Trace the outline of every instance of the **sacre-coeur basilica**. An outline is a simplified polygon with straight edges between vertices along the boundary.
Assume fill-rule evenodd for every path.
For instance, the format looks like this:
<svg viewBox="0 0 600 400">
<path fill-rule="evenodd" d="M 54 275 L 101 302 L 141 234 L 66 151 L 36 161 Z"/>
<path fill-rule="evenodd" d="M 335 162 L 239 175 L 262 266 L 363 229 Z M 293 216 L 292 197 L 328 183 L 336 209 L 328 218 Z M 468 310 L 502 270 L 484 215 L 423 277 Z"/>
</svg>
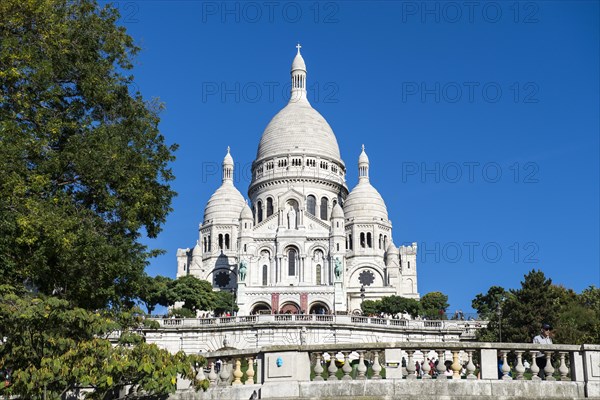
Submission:
<svg viewBox="0 0 600 400">
<path fill-rule="evenodd" d="M 342 159 L 335 134 L 325 118 L 311 106 L 307 97 L 307 69 L 299 46 L 291 67 L 291 95 L 288 104 L 274 116 L 263 132 L 252 167 L 252 178 L 247 192 L 248 202 L 234 185 L 234 160 L 228 148 L 222 163 L 222 182 L 206 204 L 196 244 L 192 249 L 179 249 L 177 253 L 177 277 L 189 275 L 211 282 L 215 290 L 226 290 L 234 292 L 240 315 L 269 313 L 316 314 L 357 313 L 363 300 L 374 300 L 393 295 L 418 299 L 417 280 L 416 245 L 396 247 L 392 238 L 392 226 L 384 200 L 369 179 L 370 162 L 364 147 L 357 150 L 358 160 L 358 182 L 350 191 L 346 178 L 347 165 Z"/>
</svg>

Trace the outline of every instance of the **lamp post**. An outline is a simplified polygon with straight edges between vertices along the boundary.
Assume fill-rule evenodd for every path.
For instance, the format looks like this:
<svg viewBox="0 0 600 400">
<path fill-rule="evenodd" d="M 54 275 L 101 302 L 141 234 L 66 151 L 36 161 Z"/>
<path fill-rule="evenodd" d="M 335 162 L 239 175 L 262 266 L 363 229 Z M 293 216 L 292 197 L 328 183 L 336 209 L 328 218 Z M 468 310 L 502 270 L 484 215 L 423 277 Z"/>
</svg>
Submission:
<svg viewBox="0 0 600 400">
<path fill-rule="evenodd" d="M 232 288 L 231 291 L 232 296 L 231 311 L 231 317 L 233 317 L 234 313 L 235 294 L 235 288 Z"/>
<path fill-rule="evenodd" d="M 362 306 L 363 301 L 364 303 L 365 293 L 365 289 L 364 285 L 365 284 L 361 285 L 360 291 L 361 303 L 361 308 Z"/>
</svg>

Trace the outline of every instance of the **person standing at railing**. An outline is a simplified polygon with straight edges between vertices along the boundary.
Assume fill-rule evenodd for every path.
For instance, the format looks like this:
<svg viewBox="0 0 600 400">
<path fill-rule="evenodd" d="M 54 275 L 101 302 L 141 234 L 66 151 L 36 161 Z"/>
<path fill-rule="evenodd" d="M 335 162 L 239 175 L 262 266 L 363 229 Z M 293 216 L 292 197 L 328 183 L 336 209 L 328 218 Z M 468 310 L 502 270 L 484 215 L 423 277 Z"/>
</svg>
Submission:
<svg viewBox="0 0 600 400">
<path fill-rule="evenodd" d="M 551 336 L 552 326 L 546 323 L 542 325 L 541 333 L 533 338 L 533 344 L 553 344 Z M 544 374 L 543 372 L 547 362 L 546 355 L 542 352 L 537 352 L 536 357 L 536 363 L 540 370 L 542 378 L 544 379 Z"/>
</svg>

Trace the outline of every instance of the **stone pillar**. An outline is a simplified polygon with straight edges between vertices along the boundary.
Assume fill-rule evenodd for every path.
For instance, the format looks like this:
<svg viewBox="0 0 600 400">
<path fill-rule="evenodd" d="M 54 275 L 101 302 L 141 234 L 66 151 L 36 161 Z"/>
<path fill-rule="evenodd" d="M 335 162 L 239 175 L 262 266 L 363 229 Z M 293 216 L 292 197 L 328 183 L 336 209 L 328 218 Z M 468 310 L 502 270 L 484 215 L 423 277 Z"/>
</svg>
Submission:
<svg viewBox="0 0 600 400">
<path fill-rule="evenodd" d="M 491 379 L 498 380 L 498 368 L 497 349 L 481 349 L 480 357 L 481 367 L 481 379 Z"/>
</svg>

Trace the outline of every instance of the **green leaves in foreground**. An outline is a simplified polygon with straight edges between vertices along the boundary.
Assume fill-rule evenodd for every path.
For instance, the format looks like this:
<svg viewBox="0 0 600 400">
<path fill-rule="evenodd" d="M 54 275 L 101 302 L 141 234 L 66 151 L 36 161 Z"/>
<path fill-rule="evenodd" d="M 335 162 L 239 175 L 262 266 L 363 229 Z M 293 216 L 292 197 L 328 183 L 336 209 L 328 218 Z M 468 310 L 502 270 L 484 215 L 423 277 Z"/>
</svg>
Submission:
<svg viewBox="0 0 600 400">
<path fill-rule="evenodd" d="M 161 105 L 157 100 L 145 101 L 139 92 L 131 92 L 133 58 L 139 50 L 123 27 L 117 25 L 119 13 L 110 3 L 100 6 L 93 0 L 1 0 L 0 5 L 0 157 L 0 274 L 5 282 L 16 286 L 26 282 L 47 295 L 56 294 L 83 308 L 96 309 L 111 305 L 126 306 L 135 295 L 136 284 L 143 275 L 149 257 L 153 255 L 139 240 L 143 232 L 150 238 L 156 237 L 166 219 L 174 193 L 169 184 L 174 178 L 170 166 L 176 146 L 167 144 L 158 127 Z"/>
<path fill-rule="evenodd" d="M 72 308 L 66 301 L 51 297 L 40 297 L 22 293 L 18 294 L 10 286 L 0 286 L 0 320 L 4 321 L 0 329 L 0 337 L 6 338 L 0 349 L 0 366 L 12 371 L 11 386 L 0 388 L 0 395 L 15 395 L 30 398 L 41 398 L 45 390 L 48 399 L 59 399 L 62 394 L 80 387 L 87 387 L 94 390 L 86 396 L 92 399 L 106 399 L 118 397 L 118 393 L 130 384 L 140 397 L 151 395 L 164 395 L 174 392 L 178 375 L 192 381 L 193 386 L 198 389 L 206 386 L 206 382 L 195 380 L 196 369 L 207 362 L 202 356 L 188 356 L 181 352 L 173 355 L 153 344 L 145 343 L 142 336 L 137 334 L 138 329 L 146 325 L 143 316 L 135 311 L 114 313 L 102 312 L 92 312 L 79 308 Z"/>
</svg>

